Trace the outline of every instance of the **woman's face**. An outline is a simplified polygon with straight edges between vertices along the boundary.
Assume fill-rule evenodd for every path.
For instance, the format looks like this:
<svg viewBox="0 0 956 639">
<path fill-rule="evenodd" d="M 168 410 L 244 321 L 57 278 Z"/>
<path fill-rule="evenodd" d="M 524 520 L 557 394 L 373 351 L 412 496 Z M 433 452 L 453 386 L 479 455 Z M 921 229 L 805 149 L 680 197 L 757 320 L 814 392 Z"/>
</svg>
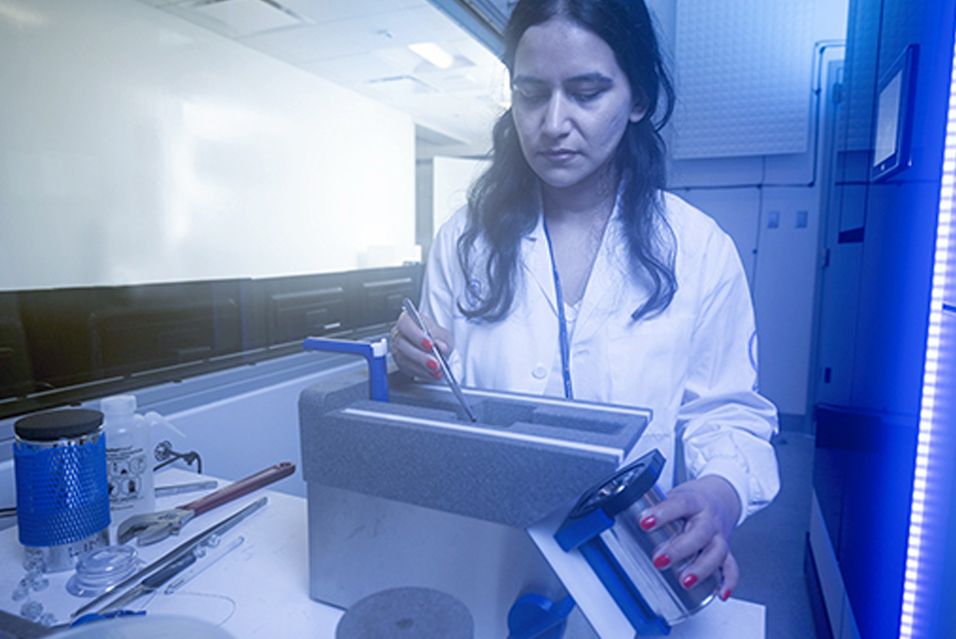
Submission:
<svg viewBox="0 0 956 639">
<path fill-rule="evenodd" d="M 629 123 L 640 121 L 645 111 L 637 105 L 624 72 L 619 66 L 611 48 L 597 35 L 563 18 L 555 18 L 526 30 L 517 45 L 512 80 L 512 113 L 524 157 L 540 179 L 549 186 L 559 189 L 573 187 L 604 174 Z"/>
</svg>

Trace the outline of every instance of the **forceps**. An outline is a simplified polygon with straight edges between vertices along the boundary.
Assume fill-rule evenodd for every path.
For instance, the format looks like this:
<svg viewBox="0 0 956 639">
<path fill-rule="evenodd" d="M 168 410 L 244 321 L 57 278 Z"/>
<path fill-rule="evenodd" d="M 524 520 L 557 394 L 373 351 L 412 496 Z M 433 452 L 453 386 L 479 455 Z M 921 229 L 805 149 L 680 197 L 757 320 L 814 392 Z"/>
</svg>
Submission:
<svg viewBox="0 0 956 639">
<path fill-rule="evenodd" d="M 445 380 L 469 419 L 474 423 L 477 419 L 467 403 L 445 357 L 437 347 L 436 342 L 419 313 L 413 302 L 408 298 L 404 298 L 402 304 L 405 311 L 423 332 L 431 345 L 431 350 L 438 361 Z"/>
</svg>

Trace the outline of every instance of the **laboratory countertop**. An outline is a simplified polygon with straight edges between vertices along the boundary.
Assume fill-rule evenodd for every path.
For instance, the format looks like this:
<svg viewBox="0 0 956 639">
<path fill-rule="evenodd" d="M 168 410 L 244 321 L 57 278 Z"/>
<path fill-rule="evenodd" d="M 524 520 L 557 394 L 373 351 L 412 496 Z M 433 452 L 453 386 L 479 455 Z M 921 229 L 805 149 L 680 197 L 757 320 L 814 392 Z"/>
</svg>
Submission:
<svg viewBox="0 0 956 639">
<path fill-rule="evenodd" d="M 161 590 L 126 607 L 134 610 L 145 609 L 148 614 L 174 614 L 188 616 L 219 625 L 238 639 L 283 636 L 307 636 L 322 639 L 333 639 L 342 610 L 309 599 L 309 586 L 306 500 L 270 490 L 260 490 L 198 517 L 184 526 L 181 533 L 154 545 L 138 548 L 140 557 L 148 564 L 187 539 L 231 515 L 264 495 L 269 496 L 268 504 L 224 535 L 222 543 L 229 544 L 238 534 L 244 537 L 243 543 L 201 572 L 176 592 L 167 595 Z M 715 602 L 687 621 L 673 628 L 670 637 L 677 639 L 727 639 L 743 637 L 763 639 L 765 626 L 765 608 L 760 605 L 731 598 L 728 602 Z M 0 609 L 18 615 L 24 601 L 13 601 L 12 594 L 19 580 L 24 576 L 22 548 L 17 539 L 17 528 L 0 529 Z M 72 612 L 89 600 L 68 594 L 65 586 L 72 572 L 48 574 L 49 586 L 40 591 L 31 593 L 30 598 L 56 617 L 57 623 L 67 621 Z M 156 476 L 156 486 L 196 481 L 197 475 L 178 469 L 169 469 Z M 170 508 L 193 500 L 199 493 L 157 498 L 157 509 Z"/>
</svg>

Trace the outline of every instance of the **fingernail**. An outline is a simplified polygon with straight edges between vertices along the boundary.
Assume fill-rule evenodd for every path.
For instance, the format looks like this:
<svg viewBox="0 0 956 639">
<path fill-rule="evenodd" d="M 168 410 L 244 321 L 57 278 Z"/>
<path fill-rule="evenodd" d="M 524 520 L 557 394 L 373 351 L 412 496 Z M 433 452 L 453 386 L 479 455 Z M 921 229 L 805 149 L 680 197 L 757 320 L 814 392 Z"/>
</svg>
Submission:
<svg viewBox="0 0 956 639">
<path fill-rule="evenodd" d="M 640 527 L 646 531 L 652 529 L 656 524 L 656 518 L 652 516 L 648 516 L 640 521 Z"/>
<path fill-rule="evenodd" d="M 729 589 L 725 590 L 721 593 L 720 598 L 723 601 L 727 601 L 731 595 L 731 591 Z"/>
<path fill-rule="evenodd" d="M 693 574 L 689 574 L 683 578 L 681 582 L 686 589 L 692 588 L 698 581 L 698 577 Z"/>
<path fill-rule="evenodd" d="M 433 348 L 433 346 L 430 340 L 426 338 L 424 338 L 421 342 L 422 347 L 427 351 L 431 351 Z"/>
<path fill-rule="evenodd" d="M 666 554 L 662 554 L 654 559 L 653 562 L 654 566 L 659 569 L 663 569 L 669 566 L 671 562 L 670 558 Z"/>
<path fill-rule="evenodd" d="M 433 359 L 429 359 L 426 363 L 427 367 L 433 372 L 433 374 L 439 370 L 439 365 L 437 361 Z"/>
</svg>

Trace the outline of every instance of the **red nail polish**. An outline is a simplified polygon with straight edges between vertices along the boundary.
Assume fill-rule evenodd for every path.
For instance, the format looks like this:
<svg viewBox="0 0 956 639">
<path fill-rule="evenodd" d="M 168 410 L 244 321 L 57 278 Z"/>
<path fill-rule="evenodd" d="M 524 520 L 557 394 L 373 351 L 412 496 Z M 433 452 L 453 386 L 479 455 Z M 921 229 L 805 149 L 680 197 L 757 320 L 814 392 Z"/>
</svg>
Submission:
<svg viewBox="0 0 956 639">
<path fill-rule="evenodd" d="M 431 351 L 433 348 L 431 341 L 426 338 L 424 338 L 421 342 L 422 347 L 427 351 Z"/>
<path fill-rule="evenodd" d="M 652 516 L 648 516 L 640 521 L 640 527 L 646 531 L 652 529 L 656 524 L 656 518 Z"/>
<path fill-rule="evenodd" d="M 722 594 L 720 595 L 720 599 L 723 601 L 727 601 L 731 595 L 731 591 L 728 589 L 729 590 L 724 590 Z"/>
<path fill-rule="evenodd" d="M 437 361 L 432 359 L 428 359 L 426 363 L 427 367 L 433 372 L 433 374 L 439 370 L 439 365 Z"/>
<path fill-rule="evenodd" d="M 662 554 L 653 560 L 653 563 L 656 568 L 661 569 L 667 568 L 671 562 L 670 558 L 666 554 Z"/>
<path fill-rule="evenodd" d="M 693 574 L 689 574 L 683 578 L 681 582 L 686 589 L 692 588 L 698 581 L 698 577 Z"/>
</svg>

